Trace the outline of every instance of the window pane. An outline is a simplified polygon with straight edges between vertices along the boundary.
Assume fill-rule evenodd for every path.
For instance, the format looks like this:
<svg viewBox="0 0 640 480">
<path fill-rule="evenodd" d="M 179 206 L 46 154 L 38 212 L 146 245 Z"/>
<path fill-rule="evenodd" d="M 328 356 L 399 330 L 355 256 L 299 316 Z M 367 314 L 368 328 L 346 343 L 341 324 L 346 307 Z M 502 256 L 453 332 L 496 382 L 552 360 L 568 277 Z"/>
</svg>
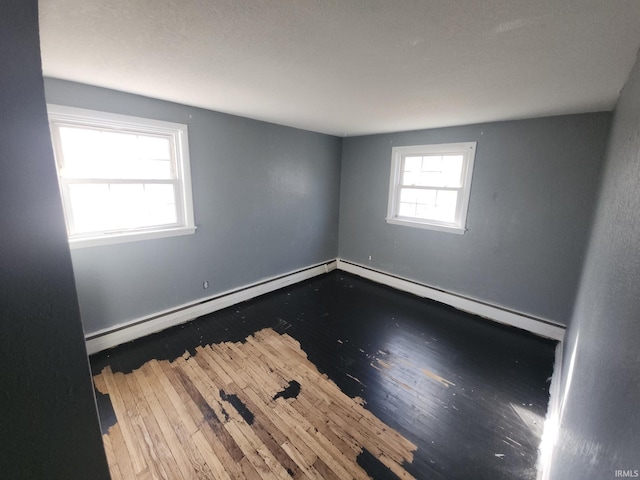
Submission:
<svg viewBox="0 0 640 480">
<path fill-rule="evenodd" d="M 436 190 L 418 190 L 418 196 L 417 200 L 419 204 L 426 205 L 435 205 L 436 201 Z"/>
<path fill-rule="evenodd" d="M 442 155 L 430 155 L 428 156 L 424 156 L 422 161 L 421 170 L 427 172 L 431 171 L 434 172 L 438 172 L 442 170 Z"/>
<path fill-rule="evenodd" d="M 409 188 L 402 188 L 400 194 L 400 202 L 405 203 L 415 203 L 431 205 L 435 205 L 436 199 L 436 190 L 417 189 Z"/>
<path fill-rule="evenodd" d="M 433 220 L 435 207 L 432 205 L 418 205 L 416 209 L 416 213 L 415 217 L 424 220 Z"/>
<path fill-rule="evenodd" d="M 166 184 L 147 184 L 145 187 L 145 209 L 147 217 L 147 225 L 157 225 L 172 224 L 177 222 L 177 216 L 175 196 L 176 193 L 174 185 Z"/>
<path fill-rule="evenodd" d="M 443 184 L 439 186 L 452 187 L 460 187 L 462 184 L 462 168 L 464 159 L 462 155 L 442 156 L 443 174 Z"/>
<path fill-rule="evenodd" d="M 458 191 L 437 191 L 436 196 L 436 200 L 432 219 L 445 222 L 455 222 L 455 218 L 458 195 Z"/>
<path fill-rule="evenodd" d="M 407 188 L 402 188 L 400 194 L 400 202 L 403 203 L 417 203 L 418 190 Z"/>
<path fill-rule="evenodd" d="M 79 127 L 61 126 L 59 129 L 64 162 L 61 174 L 64 178 L 107 179 L 155 179 L 162 180 L 175 178 L 171 152 L 171 142 L 165 137 L 108 131 Z"/>
<path fill-rule="evenodd" d="M 455 222 L 455 218 L 457 203 L 459 192 L 446 190 L 402 188 L 400 192 L 399 216 L 419 218 L 425 220 L 433 220 L 452 223 Z"/>
<path fill-rule="evenodd" d="M 407 185 L 439 187 L 452 187 L 457 188 L 461 186 L 461 179 L 463 160 L 463 155 L 428 155 L 420 157 L 406 157 L 402 180 L 402 185 Z"/>
<path fill-rule="evenodd" d="M 138 152 L 138 157 L 142 159 L 157 160 L 171 160 L 170 151 L 170 143 L 168 138 L 152 136 L 143 136 L 139 135 L 137 144 Z"/>
<path fill-rule="evenodd" d="M 405 158 L 404 171 L 409 172 L 419 172 L 421 168 L 422 158 L 421 156 L 409 156 Z"/>
<path fill-rule="evenodd" d="M 408 217 L 415 217 L 416 215 L 416 203 L 405 203 L 401 202 L 399 205 L 399 210 L 398 214 L 399 216 Z"/>
<path fill-rule="evenodd" d="M 109 207 L 106 211 L 105 222 L 109 229 L 128 229 L 145 226 L 143 213 L 144 187 L 142 184 L 116 184 L 110 186 L 110 203 Z"/>
<path fill-rule="evenodd" d="M 420 179 L 420 171 L 421 167 L 422 157 L 418 156 L 419 157 L 405 157 L 404 162 L 404 168 L 401 181 L 403 185 L 414 185 L 418 183 Z"/>
<path fill-rule="evenodd" d="M 101 133 L 97 130 L 83 128 L 59 127 L 61 145 L 63 153 L 63 159 L 59 159 L 63 164 L 62 175 L 65 177 L 87 177 L 92 176 L 92 172 L 99 167 L 101 160 Z"/>
<path fill-rule="evenodd" d="M 127 230 L 152 226 L 175 224 L 177 220 L 177 215 L 175 197 L 175 186 L 170 184 L 69 184 L 71 206 L 73 214 L 74 234 L 111 231 Z"/>
<path fill-rule="evenodd" d="M 81 234 L 90 232 L 103 230 L 105 215 L 109 201 L 109 186 L 105 184 L 101 185 L 81 185 L 69 185 L 70 198 L 73 221 L 73 225 L 72 234 Z"/>
<path fill-rule="evenodd" d="M 435 207 L 436 201 L 436 196 L 437 192 L 434 190 L 414 189 L 410 188 L 402 188 L 400 194 L 400 204 L 399 215 L 402 216 L 425 219 L 429 219 Z"/>
<path fill-rule="evenodd" d="M 100 145 L 102 157 L 105 166 L 113 168 L 114 166 L 112 162 L 117 162 L 124 166 L 137 159 L 137 136 L 132 134 L 120 133 L 106 131 L 101 132 L 101 143 Z"/>
</svg>

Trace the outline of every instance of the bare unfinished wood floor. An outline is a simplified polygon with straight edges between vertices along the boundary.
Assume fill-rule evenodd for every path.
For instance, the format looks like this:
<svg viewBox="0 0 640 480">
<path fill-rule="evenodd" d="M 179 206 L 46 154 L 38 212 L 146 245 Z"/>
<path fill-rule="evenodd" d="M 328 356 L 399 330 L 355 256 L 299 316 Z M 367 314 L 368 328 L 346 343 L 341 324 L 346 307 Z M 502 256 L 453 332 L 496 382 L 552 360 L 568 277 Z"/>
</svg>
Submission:
<svg viewBox="0 0 640 480">
<path fill-rule="evenodd" d="M 411 463 L 416 446 L 380 421 L 361 405 L 362 400 L 350 398 L 311 364 L 297 342 L 286 334 L 279 334 L 270 329 L 263 329 L 242 342 L 228 342 L 197 348 L 194 356 L 186 355 L 172 362 L 151 360 L 129 374 L 113 373 L 108 366 L 94 378 L 97 389 L 111 398 L 117 421 L 103 437 L 113 479 L 166 479 L 170 480 L 247 478 L 264 479 L 316 478 L 364 479 L 369 477 L 356 461 L 365 448 L 400 479 L 414 478 L 402 467 L 405 462 Z"/>
</svg>

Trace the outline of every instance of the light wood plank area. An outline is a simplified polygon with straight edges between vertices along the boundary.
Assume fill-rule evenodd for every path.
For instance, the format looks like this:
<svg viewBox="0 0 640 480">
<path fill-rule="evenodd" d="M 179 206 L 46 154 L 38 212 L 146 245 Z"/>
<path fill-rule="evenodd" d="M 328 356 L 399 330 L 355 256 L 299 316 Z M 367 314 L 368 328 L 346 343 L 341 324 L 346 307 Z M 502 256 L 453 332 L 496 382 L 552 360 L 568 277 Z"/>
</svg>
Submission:
<svg viewBox="0 0 640 480">
<path fill-rule="evenodd" d="M 198 347 L 194 356 L 187 353 L 173 361 L 152 359 L 130 373 L 113 372 L 109 365 L 94 377 L 96 389 L 110 398 L 117 421 L 103 437 L 108 460 L 113 479 L 158 479 L 177 480 L 231 478 L 279 479 L 302 478 L 369 479 L 357 460 L 364 451 L 368 451 L 400 479 L 414 478 L 403 467 L 412 462 L 416 445 L 382 422 L 364 407 L 361 399 L 347 396 L 312 364 L 298 342 L 288 335 L 266 327 L 240 342 L 224 342 Z"/>
</svg>

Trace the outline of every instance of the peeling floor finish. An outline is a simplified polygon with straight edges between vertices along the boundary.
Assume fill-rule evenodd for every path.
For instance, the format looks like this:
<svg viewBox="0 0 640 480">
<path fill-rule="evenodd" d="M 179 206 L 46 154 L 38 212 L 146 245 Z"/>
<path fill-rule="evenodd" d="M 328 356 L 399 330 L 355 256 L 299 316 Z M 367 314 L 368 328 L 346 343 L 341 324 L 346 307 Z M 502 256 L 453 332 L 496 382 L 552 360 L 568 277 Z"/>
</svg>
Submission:
<svg viewBox="0 0 640 480">
<path fill-rule="evenodd" d="M 151 360 L 129 374 L 113 373 L 108 366 L 94 378 L 96 389 L 111 397 L 117 422 L 103 437 L 113 479 L 150 478 L 154 479 L 229 478 L 320 478 L 367 479 L 369 475 L 357 462 L 365 450 L 400 479 L 413 479 L 402 466 L 412 461 L 417 446 L 383 423 L 362 406 L 362 402 L 347 396 L 309 361 L 297 342 L 286 334 L 278 334 L 271 329 L 263 329 L 241 342 L 228 342 L 197 348 L 194 356 L 179 357 L 173 362 Z"/>
<path fill-rule="evenodd" d="M 547 378 L 551 377 L 556 344 L 342 272 L 332 272 L 91 357 L 104 438 L 111 465 L 116 465 L 123 478 L 325 478 L 524 479 L 535 480 L 540 437 L 549 398 Z"/>
</svg>

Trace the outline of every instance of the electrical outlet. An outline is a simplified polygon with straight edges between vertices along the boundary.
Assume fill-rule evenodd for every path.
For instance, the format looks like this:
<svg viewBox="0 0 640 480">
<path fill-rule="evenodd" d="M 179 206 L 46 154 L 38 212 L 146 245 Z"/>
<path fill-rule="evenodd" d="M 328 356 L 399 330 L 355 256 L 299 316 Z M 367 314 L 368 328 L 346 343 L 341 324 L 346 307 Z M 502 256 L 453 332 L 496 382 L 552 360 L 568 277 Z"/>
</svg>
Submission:
<svg viewBox="0 0 640 480">
<path fill-rule="evenodd" d="M 209 283 L 208 281 L 204 281 L 203 284 L 203 289 L 208 289 L 209 287 Z"/>
</svg>

